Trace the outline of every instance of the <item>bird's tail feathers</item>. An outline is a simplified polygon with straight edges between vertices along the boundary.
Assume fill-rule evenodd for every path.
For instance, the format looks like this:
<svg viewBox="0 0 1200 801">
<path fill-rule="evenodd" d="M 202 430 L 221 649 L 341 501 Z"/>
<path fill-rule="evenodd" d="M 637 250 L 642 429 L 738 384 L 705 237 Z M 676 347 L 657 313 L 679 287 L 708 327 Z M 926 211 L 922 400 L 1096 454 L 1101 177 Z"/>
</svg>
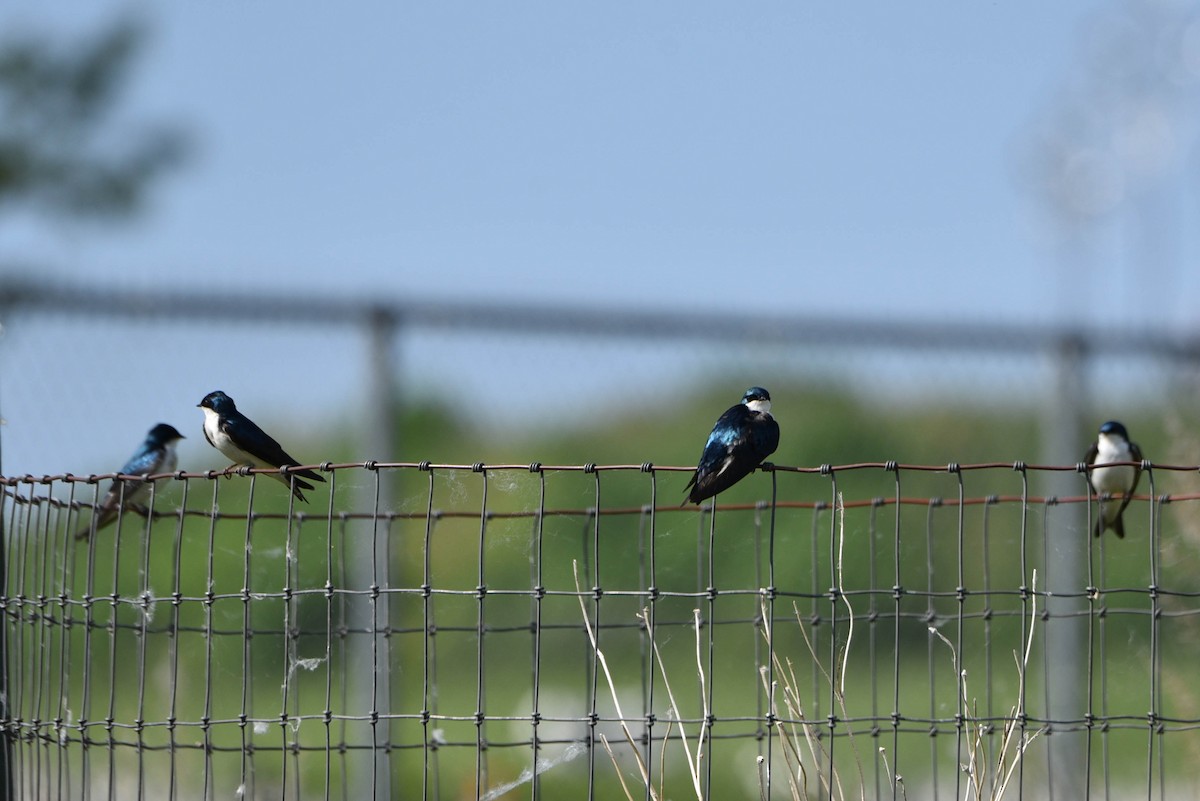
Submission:
<svg viewBox="0 0 1200 801">
<path fill-rule="evenodd" d="M 680 508 L 686 506 L 691 500 L 691 495 L 690 490 L 694 487 L 696 480 L 696 475 L 694 472 L 684 488 L 685 498 L 681 503 Z"/>
<path fill-rule="evenodd" d="M 1118 506 L 1115 499 L 1107 506 L 1103 499 L 1098 507 L 1095 525 L 1093 531 L 1095 537 L 1100 537 L 1106 529 L 1110 529 L 1122 540 L 1125 536 L 1123 518 L 1124 504 Z M 1110 521 L 1107 516 L 1112 513 L 1113 509 L 1117 510 Z M 1124 503 L 1128 503 L 1128 495 Z"/>
<path fill-rule="evenodd" d="M 310 490 L 314 489 L 314 485 L 298 477 L 297 476 L 294 480 L 295 486 L 306 490 Z M 293 479 L 288 478 L 284 480 L 286 480 L 290 483 Z"/>
<path fill-rule="evenodd" d="M 1116 517 L 1111 521 L 1106 521 L 1102 512 L 1097 517 L 1093 530 L 1094 536 L 1098 538 L 1101 537 L 1106 528 L 1110 529 L 1115 533 L 1118 538 L 1123 539 L 1125 536 L 1122 514 L 1118 513 Z"/>
<path fill-rule="evenodd" d="M 94 519 L 74 535 L 76 540 L 85 540 L 89 538 L 93 528 L 98 532 L 116 519 L 117 515 L 116 509 L 106 504 L 96 511 Z"/>
<path fill-rule="evenodd" d="M 289 472 L 289 475 L 293 475 L 310 480 L 324 483 L 326 480 L 323 476 L 312 470 L 307 469 L 303 470 L 293 470 Z M 306 488 L 311 489 L 312 487 L 306 484 Z"/>
<path fill-rule="evenodd" d="M 314 489 L 314 485 L 300 477 L 312 472 L 310 471 L 299 471 L 286 474 L 277 474 L 277 478 L 283 483 L 291 489 L 295 497 L 299 500 L 306 503 L 308 502 L 302 491 L 306 489 L 310 491 Z M 312 475 L 319 480 L 324 481 L 324 479 L 314 474 Z"/>
</svg>

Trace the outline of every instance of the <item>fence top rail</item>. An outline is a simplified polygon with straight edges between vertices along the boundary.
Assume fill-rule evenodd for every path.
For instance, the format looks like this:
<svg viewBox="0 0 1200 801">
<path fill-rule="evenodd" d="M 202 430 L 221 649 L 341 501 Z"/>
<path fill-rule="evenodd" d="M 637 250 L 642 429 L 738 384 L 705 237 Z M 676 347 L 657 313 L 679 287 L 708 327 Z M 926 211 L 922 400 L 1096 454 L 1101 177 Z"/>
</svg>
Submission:
<svg viewBox="0 0 1200 801">
<path fill-rule="evenodd" d="M 243 294 L 153 289 L 133 290 L 57 283 L 34 277 L 36 270 L 31 267 L 22 274 L 0 276 L 0 317 L 27 310 L 137 319 L 162 318 L 173 320 L 229 320 L 252 324 L 290 322 L 300 325 L 372 325 L 387 328 L 407 327 L 630 338 L 681 339 L 724 342 L 827 343 L 864 347 L 895 347 L 1029 353 L 1059 350 L 1163 355 L 1184 360 L 1200 360 L 1200 333 L 1169 333 L 1146 329 L 1113 331 L 1097 327 L 1051 325 L 986 325 L 975 322 L 877 320 L 785 315 L 701 314 L 664 309 L 632 310 L 556 303 L 542 305 L 459 299 L 381 301 L 376 298 Z"/>
</svg>

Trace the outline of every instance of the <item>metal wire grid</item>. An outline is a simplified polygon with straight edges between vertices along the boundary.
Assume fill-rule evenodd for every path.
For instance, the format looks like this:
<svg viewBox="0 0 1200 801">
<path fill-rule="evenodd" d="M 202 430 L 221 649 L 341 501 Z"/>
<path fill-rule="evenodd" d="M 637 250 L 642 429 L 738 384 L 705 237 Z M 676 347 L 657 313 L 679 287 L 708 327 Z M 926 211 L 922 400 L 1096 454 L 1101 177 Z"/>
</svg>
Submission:
<svg viewBox="0 0 1200 801">
<path fill-rule="evenodd" d="M 81 543 L 71 538 L 105 489 L 108 476 L 3 478 L 6 576 L 3 599 L 9 717 L 3 723 L 15 764 L 17 798 L 380 798 L 498 798 L 615 797 L 619 772 L 600 742 L 607 738 L 635 797 L 652 795 L 637 780 L 618 726 L 627 724 L 655 788 L 685 798 L 694 782 L 706 798 L 752 796 L 761 782 L 770 798 L 790 798 L 788 756 L 810 734 L 822 749 L 805 767 L 810 797 L 841 797 L 831 778 L 876 798 L 963 797 L 981 765 L 997 758 L 1007 725 L 1029 745 L 1009 788 L 1019 798 L 1053 797 L 1053 770 L 1072 771 L 1048 758 L 1049 736 L 1078 740 L 1084 798 L 1162 798 L 1189 785 L 1200 724 L 1200 698 L 1190 680 L 1200 648 L 1188 555 L 1195 466 L 1147 465 L 1142 494 L 1127 511 L 1129 540 L 1091 540 L 1088 495 L 1046 499 L 1030 493 L 1030 476 L 1078 467 L 868 464 L 774 469 L 748 480 L 760 501 L 720 505 L 715 515 L 674 506 L 685 468 L 641 466 L 322 464 L 329 477 L 328 498 L 303 511 L 255 470 L 225 482 L 217 472 L 158 477 L 145 510 L 126 509 L 116 524 Z M 1090 543 L 1085 586 L 1049 591 L 1048 553 L 1066 538 Z M 1054 670 L 1087 687 L 1077 715 L 1050 717 Z M 1050 665 L 1048 642 L 1082 627 L 1086 641 L 1078 665 Z M 704 749 L 692 776 L 679 739 L 681 730 Z M 1032 635 L 1034 655 L 1023 682 L 1012 657 Z M 799 714 L 778 702 L 790 681 L 804 709 Z M 398 508 L 381 508 L 381 499 L 401 489 Z M 617 678 L 615 700 L 604 679 L 604 664 Z"/>
</svg>

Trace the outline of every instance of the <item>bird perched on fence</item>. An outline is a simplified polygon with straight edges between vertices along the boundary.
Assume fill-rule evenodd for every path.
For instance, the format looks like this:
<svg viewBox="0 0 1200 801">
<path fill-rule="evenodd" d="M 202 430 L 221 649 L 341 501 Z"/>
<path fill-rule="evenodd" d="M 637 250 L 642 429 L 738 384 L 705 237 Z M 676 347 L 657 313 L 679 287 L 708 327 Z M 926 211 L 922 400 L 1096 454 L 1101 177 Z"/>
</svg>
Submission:
<svg viewBox="0 0 1200 801">
<path fill-rule="evenodd" d="M 756 386 L 748 389 L 740 402 L 723 413 L 716 423 L 705 445 L 696 470 L 684 490 L 691 489 L 685 502 L 698 504 L 727 489 L 749 474 L 778 448 L 780 435 L 779 426 L 770 413 L 771 401 L 767 390 Z"/>
<path fill-rule="evenodd" d="M 142 443 L 120 470 L 120 475 L 143 476 L 172 472 L 177 464 L 176 443 L 185 437 L 169 424 L 159 423 L 150 430 Z M 98 530 L 114 521 L 117 517 L 121 507 L 136 503 L 148 495 L 150 491 L 150 482 L 124 481 L 114 478 L 107 492 L 98 506 L 91 523 L 76 534 L 76 539 L 86 539 L 93 529 Z"/>
<path fill-rule="evenodd" d="M 1143 458 L 1140 448 L 1129 440 L 1127 430 L 1119 421 L 1107 421 L 1100 428 L 1097 442 L 1091 445 L 1085 457 L 1086 465 L 1093 466 L 1087 477 L 1099 500 L 1099 510 L 1094 529 L 1095 536 L 1099 537 L 1106 528 L 1111 528 L 1120 539 L 1125 535 L 1122 514 L 1128 505 L 1140 478 L 1141 468 L 1133 465 L 1108 465 L 1115 462 L 1141 462 Z"/>
<path fill-rule="evenodd" d="M 255 468 L 279 468 L 285 465 L 300 465 L 299 461 L 285 452 L 278 442 L 271 437 L 252 421 L 238 411 L 233 400 L 222 391 L 214 391 L 205 396 L 198 405 L 204 413 L 203 432 L 208 443 L 233 461 L 235 466 L 245 465 Z M 312 470 L 297 470 L 286 475 L 277 474 L 273 476 L 291 489 L 297 499 L 308 502 L 301 490 L 312 490 L 314 486 L 303 479 L 325 482 L 324 478 Z"/>
</svg>

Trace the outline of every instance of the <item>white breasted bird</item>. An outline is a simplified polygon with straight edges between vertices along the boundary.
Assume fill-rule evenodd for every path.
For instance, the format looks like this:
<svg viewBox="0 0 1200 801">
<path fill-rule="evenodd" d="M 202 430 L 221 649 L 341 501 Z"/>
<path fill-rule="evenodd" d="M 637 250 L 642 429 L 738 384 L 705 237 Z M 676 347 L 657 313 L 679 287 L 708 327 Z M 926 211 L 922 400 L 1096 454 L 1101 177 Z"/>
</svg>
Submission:
<svg viewBox="0 0 1200 801">
<path fill-rule="evenodd" d="M 780 436 L 779 426 L 770 413 L 771 401 L 768 391 L 758 386 L 747 389 L 740 403 L 724 412 L 716 423 L 705 445 L 696 470 L 685 489 L 691 489 L 684 502 L 699 504 L 732 486 L 753 471 L 778 447 Z"/>
<path fill-rule="evenodd" d="M 232 398 L 220 391 L 214 391 L 205 396 L 198 405 L 204 414 L 203 432 L 208 442 L 215 448 L 233 461 L 235 465 L 247 465 L 254 468 L 277 468 L 287 465 L 297 466 L 301 463 L 282 449 L 279 443 L 267 434 L 252 421 L 238 411 Z M 290 488 L 298 500 L 307 501 L 301 490 L 313 490 L 313 485 L 304 479 L 322 482 L 326 480 L 313 470 L 295 470 L 287 475 L 276 474 L 272 476 Z"/>
<path fill-rule="evenodd" d="M 1099 507 L 1094 529 L 1095 536 L 1099 537 L 1106 528 L 1111 528 L 1119 538 L 1124 538 L 1125 533 L 1122 514 L 1128 505 L 1140 479 L 1141 470 L 1140 466 L 1112 463 L 1127 462 L 1141 462 L 1143 458 L 1140 448 L 1130 441 L 1125 427 L 1118 421 L 1107 421 L 1100 427 L 1097 441 L 1091 445 L 1084 459 L 1091 468 L 1087 478 L 1098 498 Z"/>
<path fill-rule="evenodd" d="M 173 472 L 178 461 L 175 450 L 178 440 L 185 438 L 171 425 L 160 423 L 152 428 L 143 442 L 119 471 L 120 475 L 143 476 Z M 94 518 L 88 526 L 77 532 L 76 539 L 86 539 L 93 529 L 97 531 L 115 520 L 122 506 L 138 503 L 150 493 L 150 483 L 114 479 L 97 508 Z"/>
</svg>

